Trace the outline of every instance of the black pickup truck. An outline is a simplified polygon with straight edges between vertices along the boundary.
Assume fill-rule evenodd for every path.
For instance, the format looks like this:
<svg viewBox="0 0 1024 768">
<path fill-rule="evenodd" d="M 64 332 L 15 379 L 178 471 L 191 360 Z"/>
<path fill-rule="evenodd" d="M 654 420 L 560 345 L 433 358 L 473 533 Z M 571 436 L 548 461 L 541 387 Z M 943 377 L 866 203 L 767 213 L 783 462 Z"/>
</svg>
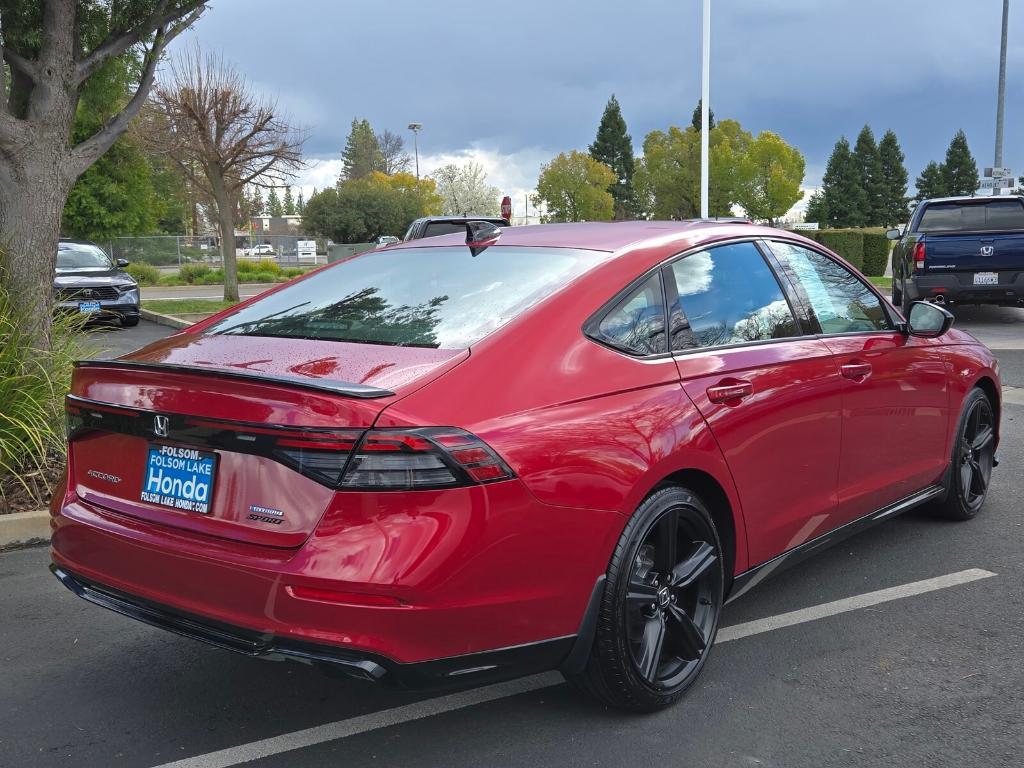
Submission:
<svg viewBox="0 0 1024 768">
<path fill-rule="evenodd" d="M 1024 196 L 1002 196 L 936 198 L 923 201 L 916 207 L 905 230 L 891 229 L 886 236 L 897 241 L 892 255 L 893 275 L 893 303 L 907 311 L 911 302 L 924 299 L 939 303 L 1024 305 Z"/>
</svg>

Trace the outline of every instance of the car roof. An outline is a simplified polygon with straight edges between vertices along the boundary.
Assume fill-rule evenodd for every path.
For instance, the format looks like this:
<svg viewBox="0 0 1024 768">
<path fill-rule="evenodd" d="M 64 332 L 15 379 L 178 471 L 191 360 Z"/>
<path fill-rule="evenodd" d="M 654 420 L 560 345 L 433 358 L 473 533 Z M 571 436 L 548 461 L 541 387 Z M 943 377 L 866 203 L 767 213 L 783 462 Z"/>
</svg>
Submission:
<svg viewBox="0 0 1024 768">
<path fill-rule="evenodd" d="M 647 243 L 654 245 L 666 241 L 699 241 L 724 237 L 768 235 L 778 236 L 781 231 L 734 220 L 706 220 L 696 219 L 680 221 L 628 221 L 550 224 L 511 227 L 503 228 L 495 245 L 505 246 L 571 248 L 613 252 L 629 246 L 639 246 Z M 448 247 L 465 244 L 465 234 L 455 233 L 416 240 L 406 241 L 394 248 Z"/>
<path fill-rule="evenodd" d="M 982 203 L 990 201 L 1007 200 L 1014 199 L 1020 202 L 1024 197 L 1020 195 L 963 195 L 959 196 L 950 196 L 925 199 L 919 202 L 926 204 L 937 203 L 960 202 Z"/>
<path fill-rule="evenodd" d="M 414 221 L 419 222 L 454 222 L 459 223 L 469 221 L 505 221 L 507 220 L 500 216 L 478 215 L 470 215 L 461 216 L 445 216 L 443 215 L 422 217 Z"/>
</svg>

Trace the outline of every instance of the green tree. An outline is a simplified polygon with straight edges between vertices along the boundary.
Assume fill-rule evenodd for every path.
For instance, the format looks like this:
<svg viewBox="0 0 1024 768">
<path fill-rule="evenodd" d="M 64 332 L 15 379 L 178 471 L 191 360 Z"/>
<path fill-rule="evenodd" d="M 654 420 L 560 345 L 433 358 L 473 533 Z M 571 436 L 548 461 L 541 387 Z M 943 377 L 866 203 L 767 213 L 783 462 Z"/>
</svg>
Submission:
<svg viewBox="0 0 1024 768">
<path fill-rule="evenodd" d="M 904 164 L 905 158 L 896 136 L 892 130 L 887 130 L 878 145 L 878 149 L 883 187 L 883 194 L 879 223 L 884 226 L 891 226 L 907 220 L 907 196 L 908 174 Z"/>
<path fill-rule="evenodd" d="M 352 121 L 351 128 L 342 155 L 343 166 L 342 175 L 342 180 L 353 180 L 362 178 L 374 172 L 383 170 L 384 160 L 378 138 L 367 120 L 357 118 Z"/>
<path fill-rule="evenodd" d="M 864 212 L 864 224 L 868 226 L 878 226 L 884 223 L 885 189 L 881 160 L 873 132 L 869 125 L 865 124 L 858 136 L 854 148 L 853 154 L 859 170 L 860 184 L 866 195 L 866 206 Z"/>
<path fill-rule="evenodd" d="M 824 194 L 821 190 L 816 190 L 809 198 L 805 213 L 804 220 L 811 223 L 827 224 L 829 217 L 828 211 Z"/>
<path fill-rule="evenodd" d="M 311 233 L 345 243 L 369 242 L 382 235 L 402 236 L 414 218 L 439 213 L 441 200 L 431 179 L 416 180 L 410 173 L 399 173 L 389 176 L 377 171 L 365 177 L 346 182 L 313 194 L 306 203 L 303 218 L 304 228 Z"/>
<path fill-rule="evenodd" d="M 608 189 L 616 180 L 615 172 L 606 165 L 579 151 L 560 154 L 542 167 L 537 186 L 537 193 L 533 198 L 533 205 L 547 209 L 542 219 L 547 222 L 566 222 L 612 220 L 614 213 L 614 199 Z"/>
<path fill-rule="evenodd" d="M 691 121 L 691 126 L 699 132 L 702 126 L 702 99 L 699 99 L 697 104 L 692 114 Z M 713 110 L 709 109 L 709 130 L 714 130 L 716 123 Z"/>
<path fill-rule="evenodd" d="M 824 205 L 828 215 L 827 225 L 835 228 L 866 226 L 868 203 L 867 194 L 861 184 L 861 175 L 859 166 L 851 150 L 847 139 L 843 136 L 837 142 L 829 159 L 823 179 L 822 193 L 824 197 Z"/>
<path fill-rule="evenodd" d="M 3 280 L 25 309 L 23 330 L 43 348 L 49 346 L 53 275 L 62 213 L 75 181 L 112 147 L 144 105 L 154 81 L 156 69 L 167 45 L 198 18 L 205 8 L 202 0 L 131 0 L 127 2 L 88 0 L 5 0 L 0 7 L 0 203 L 0 242 L 4 243 L 8 268 Z M 113 60 L 139 55 L 140 66 L 133 68 L 131 94 L 111 117 L 88 136 L 74 136 L 79 103 L 91 80 Z"/>
<path fill-rule="evenodd" d="M 635 166 L 632 142 L 619 103 L 613 93 L 607 103 L 598 128 L 594 142 L 589 147 L 589 154 L 595 160 L 611 168 L 616 177 L 609 190 L 614 200 L 614 219 L 626 219 L 635 217 L 637 205 L 633 185 Z"/>
<path fill-rule="evenodd" d="M 262 190 L 258 187 L 256 187 L 253 192 L 250 201 L 250 207 L 254 216 L 260 216 L 265 214 L 266 206 L 262 194 Z"/>
<path fill-rule="evenodd" d="M 950 195 L 946 182 L 946 177 L 942 166 L 931 160 L 926 166 L 915 182 L 917 193 L 914 199 L 918 201 L 938 197 L 942 197 Z"/>
<path fill-rule="evenodd" d="M 942 166 L 942 173 L 947 195 L 966 195 L 973 194 L 980 186 L 979 174 L 976 163 L 969 149 L 966 136 L 963 130 L 959 130 L 952 139 L 946 154 L 945 161 Z"/>
<path fill-rule="evenodd" d="M 789 145 L 776 134 L 764 131 L 748 145 L 738 161 L 736 169 L 735 202 L 744 208 L 748 216 L 754 219 L 767 220 L 771 226 L 777 218 L 785 214 L 803 195 L 800 188 L 804 176 L 805 162 L 800 152 Z"/>
<path fill-rule="evenodd" d="M 295 202 L 291 186 L 286 184 L 283 201 L 283 211 L 284 215 L 296 215 L 296 209 Z"/>
<path fill-rule="evenodd" d="M 295 206 L 296 212 L 301 216 L 304 212 L 305 206 L 305 202 L 303 190 L 300 188 L 297 198 Z"/>
<path fill-rule="evenodd" d="M 284 215 L 284 207 L 278 194 L 276 186 L 272 186 L 269 193 L 266 206 L 267 215 L 274 217 L 280 217 Z"/>
</svg>

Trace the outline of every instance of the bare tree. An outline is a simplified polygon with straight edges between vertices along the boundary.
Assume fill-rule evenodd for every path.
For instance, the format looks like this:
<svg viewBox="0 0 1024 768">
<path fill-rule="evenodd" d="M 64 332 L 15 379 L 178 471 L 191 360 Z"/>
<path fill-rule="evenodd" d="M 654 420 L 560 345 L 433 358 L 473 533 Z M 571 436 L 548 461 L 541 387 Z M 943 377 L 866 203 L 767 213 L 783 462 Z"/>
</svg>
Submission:
<svg viewBox="0 0 1024 768">
<path fill-rule="evenodd" d="M 412 160 L 409 155 L 404 149 L 404 139 L 399 135 L 387 130 L 377 136 L 380 152 L 382 165 L 381 170 L 388 175 L 400 172 L 408 172 Z"/>
<path fill-rule="evenodd" d="M 272 187 L 291 177 L 302 165 L 301 149 L 305 137 L 279 116 L 276 103 L 254 94 L 243 77 L 218 55 L 205 53 L 196 46 L 172 66 L 169 77 L 156 86 L 153 101 L 155 105 L 148 134 L 150 146 L 172 157 L 185 175 L 215 203 L 223 262 L 225 300 L 239 300 L 234 229 L 235 217 L 241 195 L 246 186 Z"/>
<path fill-rule="evenodd" d="M 116 142 L 142 107 L 152 87 L 157 65 L 167 45 L 198 18 L 205 6 L 201 0 L 139 0 L 124 8 L 124 3 L 87 3 L 77 0 L 4 0 L 0 7 L 0 243 L 5 248 L 11 290 L 25 306 L 33 326 L 30 330 L 42 344 L 48 344 L 54 270 L 61 217 L 70 189 L 78 177 Z M 141 52 L 142 64 L 134 95 L 121 110 L 93 135 L 73 144 L 72 132 L 80 94 L 88 79 L 112 59 L 134 49 Z"/>
</svg>

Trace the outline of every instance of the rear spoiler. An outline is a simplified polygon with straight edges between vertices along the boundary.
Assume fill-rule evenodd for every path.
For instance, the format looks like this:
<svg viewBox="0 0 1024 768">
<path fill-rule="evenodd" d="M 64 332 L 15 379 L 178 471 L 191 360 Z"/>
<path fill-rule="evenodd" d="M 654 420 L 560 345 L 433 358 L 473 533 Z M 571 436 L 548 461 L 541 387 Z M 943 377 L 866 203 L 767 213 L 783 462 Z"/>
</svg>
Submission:
<svg viewBox="0 0 1024 768">
<path fill-rule="evenodd" d="M 365 384 L 325 379 L 321 379 L 240 369 L 212 368 L 170 363 L 156 363 L 126 360 L 107 360 L 89 359 L 75 362 L 75 368 L 91 368 L 98 367 L 145 371 L 157 371 L 229 378 L 286 385 L 297 388 L 328 392 L 354 398 L 367 399 L 390 397 L 396 394 L 390 390 Z"/>
</svg>

